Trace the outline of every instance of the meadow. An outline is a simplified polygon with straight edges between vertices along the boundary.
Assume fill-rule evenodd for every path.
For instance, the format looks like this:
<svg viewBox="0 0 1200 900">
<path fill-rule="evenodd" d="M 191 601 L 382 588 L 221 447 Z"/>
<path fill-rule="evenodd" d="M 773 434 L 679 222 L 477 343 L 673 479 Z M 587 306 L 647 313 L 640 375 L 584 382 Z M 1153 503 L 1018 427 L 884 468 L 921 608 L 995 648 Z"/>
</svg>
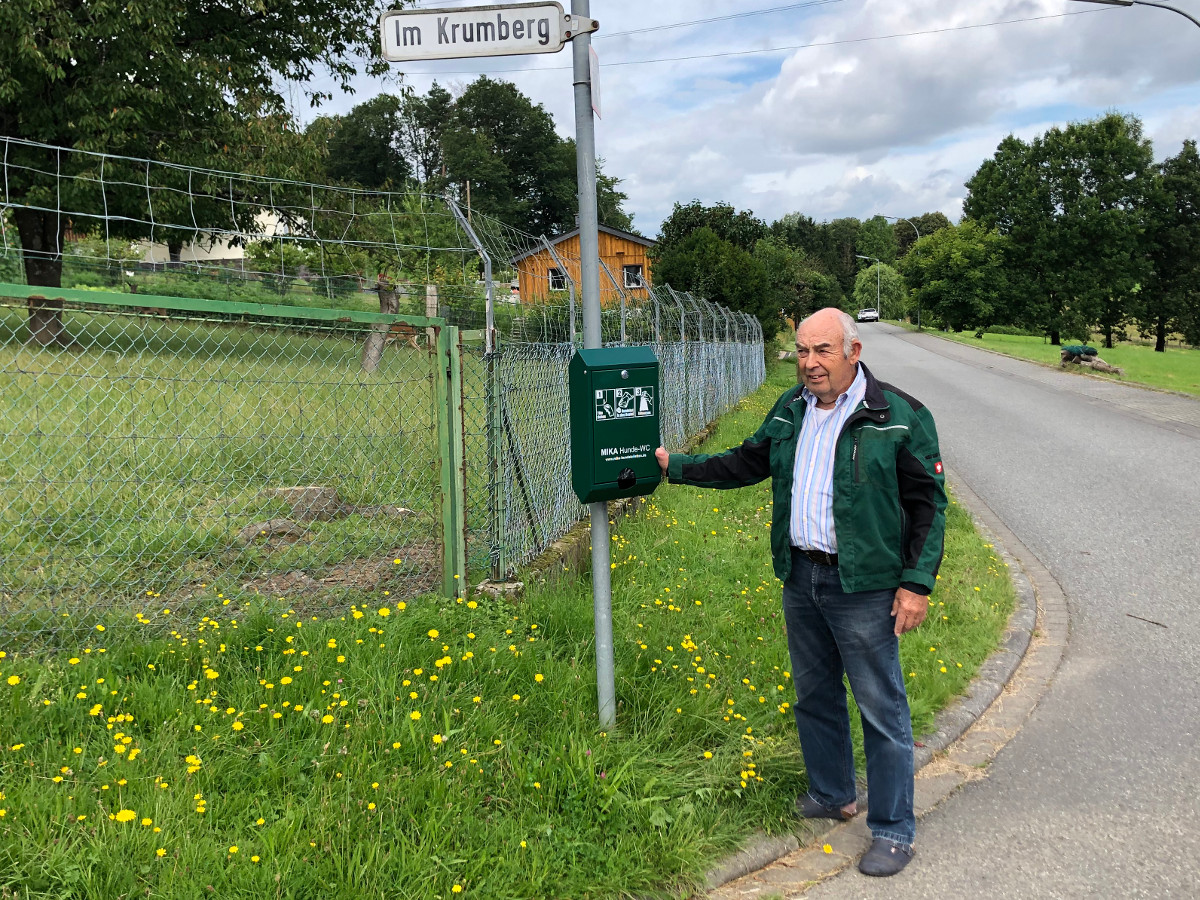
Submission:
<svg viewBox="0 0 1200 900">
<path fill-rule="evenodd" d="M 0 433 L 0 582 L 9 616 L 0 631 L 18 635 L 67 627 L 61 612 L 75 612 L 78 625 L 91 626 L 83 610 L 98 611 L 139 588 L 178 591 L 200 582 L 246 580 L 305 569 L 317 578 L 345 560 L 405 556 L 403 548 L 439 539 L 441 516 L 430 355 L 401 345 L 386 352 L 378 370 L 364 374 L 360 365 L 364 328 L 345 323 L 278 326 L 92 310 L 69 311 L 64 318 L 76 345 L 62 352 L 25 344 L 25 308 L 11 301 L 0 309 Z M 334 487 L 344 503 L 357 508 L 392 506 L 413 511 L 404 517 L 351 515 L 308 523 L 300 540 L 238 540 L 242 528 L 291 515 L 291 506 L 268 491 L 301 484 Z"/>
<path fill-rule="evenodd" d="M 205 583 L 199 605 L 185 618 L 164 598 L 169 585 L 145 585 L 137 610 L 94 623 L 79 646 L 53 654 L 8 653 L 0 662 L 0 893 L 19 897 L 494 898 L 677 896 L 698 884 L 708 866 L 759 828 L 776 834 L 797 828 L 788 811 L 805 782 L 794 730 L 779 591 L 768 561 L 769 489 L 765 484 L 726 493 L 663 485 L 638 516 L 622 521 L 612 536 L 612 587 L 618 709 L 615 730 L 597 727 L 590 579 L 567 574 L 530 587 L 518 601 L 428 595 L 400 600 L 385 589 L 361 593 L 341 614 L 314 616 L 284 595 L 252 596 L 226 583 Z M 951 504 L 945 561 L 926 624 L 901 641 L 917 733 L 930 730 L 935 712 L 962 691 L 1000 636 L 1014 601 L 1005 566 L 956 504 Z M 757 426 L 795 370 L 777 363 L 766 385 L 720 421 L 707 448 L 733 446 Z"/>
<path fill-rule="evenodd" d="M 1107 362 L 1124 370 L 1124 375 L 1101 373 L 1072 366 L 1070 371 L 1081 371 L 1107 378 L 1196 395 L 1200 395 L 1200 349 L 1168 346 L 1164 353 L 1155 353 L 1151 345 L 1129 342 L 1116 342 L 1113 348 L 1105 348 L 1097 341 L 1089 344 L 1098 348 L 1100 357 Z M 1017 357 L 1056 366 L 1060 363 L 1060 347 L 1052 345 L 1044 337 L 988 333 L 978 340 L 972 332 L 931 332 L 940 337 L 965 344 L 982 347 Z"/>
</svg>

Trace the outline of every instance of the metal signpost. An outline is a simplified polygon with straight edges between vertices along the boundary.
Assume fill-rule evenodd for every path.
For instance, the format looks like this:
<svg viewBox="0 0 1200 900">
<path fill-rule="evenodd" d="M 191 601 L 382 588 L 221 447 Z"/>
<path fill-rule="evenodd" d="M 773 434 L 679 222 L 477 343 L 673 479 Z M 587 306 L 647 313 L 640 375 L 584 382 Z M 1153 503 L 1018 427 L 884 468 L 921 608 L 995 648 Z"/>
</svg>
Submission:
<svg viewBox="0 0 1200 900">
<path fill-rule="evenodd" d="M 394 62 L 559 52 L 568 41 L 572 43 L 576 132 L 584 348 L 593 350 L 602 346 L 599 288 L 599 261 L 594 114 L 598 113 L 598 97 L 593 101 L 591 35 L 599 26 L 590 16 L 590 0 L 572 0 L 570 15 L 556 2 L 527 3 L 447 9 L 386 11 L 380 18 L 383 57 Z M 616 713 L 611 604 L 609 528 L 607 501 L 590 503 L 599 721 L 603 729 L 615 725 Z"/>
</svg>

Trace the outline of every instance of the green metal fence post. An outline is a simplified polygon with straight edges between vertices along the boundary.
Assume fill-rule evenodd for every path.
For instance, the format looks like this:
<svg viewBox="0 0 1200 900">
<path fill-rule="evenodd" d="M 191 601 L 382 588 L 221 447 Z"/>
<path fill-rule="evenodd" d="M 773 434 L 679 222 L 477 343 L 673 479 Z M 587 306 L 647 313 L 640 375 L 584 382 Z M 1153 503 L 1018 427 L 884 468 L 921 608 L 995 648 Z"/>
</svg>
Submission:
<svg viewBox="0 0 1200 900">
<path fill-rule="evenodd" d="M 439 329 L 434 374 L 441 480 L 443 539 L 443 591 L 446 597 L 464 596 L 467 588 L 466 579 L 464 440 L 462 400 L 461 351 L 458 327 L 444 326 Z"/>
<path fill-rule="evenodd" d="M 498 340 L 487 355 L 487 450 L 488 454 L 490 537 L 492 544 L 492 563 L 491 580 L 499 581 L 508 577 L 508 563 L 506 551 L 508 544 L 504 486 L 502 482 L 502 457 L 503 414 L 505 399 L 499 344 Z"/>
</svg>

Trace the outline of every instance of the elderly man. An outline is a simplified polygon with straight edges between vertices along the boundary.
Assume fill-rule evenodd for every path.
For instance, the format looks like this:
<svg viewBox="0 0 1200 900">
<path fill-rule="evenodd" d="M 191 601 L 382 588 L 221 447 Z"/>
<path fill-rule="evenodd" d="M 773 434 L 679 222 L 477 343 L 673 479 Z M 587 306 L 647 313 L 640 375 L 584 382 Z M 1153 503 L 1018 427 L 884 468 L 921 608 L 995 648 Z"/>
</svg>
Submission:
<svg viewBox="0 0 1200 900">
<path fill-rule="evenodd" d="M 682 455 L 657 449 L 656 457 L 671 482 L 725 489 L 757 483 L 769 476 L 773 486 L 772 549 L 775 574 L 783 581 L 783 609 L 796 698 L 794 714 L 811 787 L 795 802 L 799 816 L 848 820 L 856 814 L 856 782 L 843 674 L 847 676 L 862 716 L 868 787 L 867 823 L 875 840 L 858 865 L 865 875 L 888 876 L 900 871 L 912 857 L 915 832 L 911 719 L 899 659 L 899 636 L 923 622 L 942 556 L 946 499 L 942 464 L 932 415 L 918 400 L 875 378 L 859 360 L 862 347 L 854 320 L 838 309 L 823 309 L 801 322 L 796 334 L 799 385 L 784 392 L 757 431 L 739 446 L 717 455 Z"/>
</svg>

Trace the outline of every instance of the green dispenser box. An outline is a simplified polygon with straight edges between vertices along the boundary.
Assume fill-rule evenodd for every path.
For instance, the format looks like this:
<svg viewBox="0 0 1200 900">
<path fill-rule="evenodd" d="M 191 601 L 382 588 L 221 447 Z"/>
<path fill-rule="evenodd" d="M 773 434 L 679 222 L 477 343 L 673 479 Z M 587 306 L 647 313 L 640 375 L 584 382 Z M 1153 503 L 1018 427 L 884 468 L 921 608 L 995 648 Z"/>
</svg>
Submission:
<svg viewBox="0 0 1200 900">
<path fill-rule="evenodd" d="M 662 473 L 654 454 L 660 443 L 660 411 L 659 362 L 650 347 L 637 346 L 577 350 L 569 365 L 572 486 L 582 503 L 591 503 L 652 493 L 662 479 Z"/>
</svg>

